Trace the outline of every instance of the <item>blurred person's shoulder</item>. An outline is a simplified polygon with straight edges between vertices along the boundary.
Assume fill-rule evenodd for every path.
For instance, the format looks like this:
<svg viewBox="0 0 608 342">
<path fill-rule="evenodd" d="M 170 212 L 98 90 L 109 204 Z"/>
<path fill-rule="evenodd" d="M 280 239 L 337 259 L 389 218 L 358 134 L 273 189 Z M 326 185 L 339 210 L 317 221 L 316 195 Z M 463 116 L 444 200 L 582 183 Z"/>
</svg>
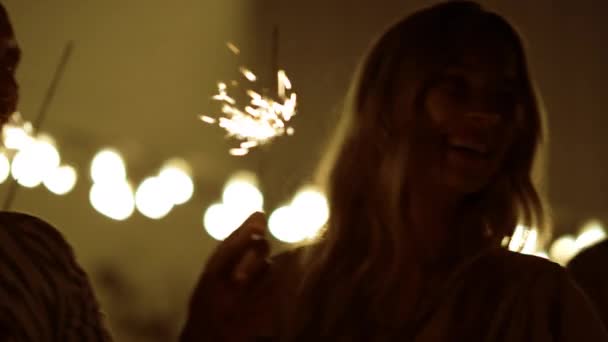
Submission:
<svg viewBox="0 0 608 342">
<path fill-rule="evenodd" d="M 71 263 L 74 257 L 72 249 L 61 232 L 49 223 L 37 217 L 28 214 L 15 212 L 6 212 L 0 212 L 0 245 L 4 249 L 13 249 L 12 255 L 16 256 L 16 251 L 20 251 L 21 256 L 31 259 L 38 259 L 41 263 L 55 262 Z"/>
<path fill-rule="evenodd" d="M 62 234 L 53 226 L 49 223 L 37 217 L 25 213 L 0 211 L 0 228 L 6 232 L 25 238 L 35 238 L 36 236 L 48 238 L 51 241 L 60 244 L 67 244 Z"/>
<path fill-rule="evenodd" d="M 605 270 L 608 263 L 608 240 L 605 240 L 585 249 L 578 254 L 568 263 L 567 268 L 568 272 L 582 289 L 583 289 L 592 302 L 605 324 L 608 326 L 608 274 Z"/>
<path fill-rule="evenodd" d="M 5 317 L 0 317 L 4 325 L 11 327 L 11 335 L 26 340 L 46 341 L 65 340 L 77 340 L 85 335 L 89 341 L 107 341 L 111 340 L 87 275 L 76 260 L 73 250 L 61 233 L 55 227 L 43 220 L 28 214 L 12 212 L 0 212 L 0 313 L 10 313 Z"/>
<path fill-rule="evenodd" d="M 569 262 L 567 267 L 570 269 L 585 268 L 594 268 L 598 266 L 603 262 L 608 261 L 608 238 L 596 244 L 584 249 L 580 252 Z"/>
</svg>

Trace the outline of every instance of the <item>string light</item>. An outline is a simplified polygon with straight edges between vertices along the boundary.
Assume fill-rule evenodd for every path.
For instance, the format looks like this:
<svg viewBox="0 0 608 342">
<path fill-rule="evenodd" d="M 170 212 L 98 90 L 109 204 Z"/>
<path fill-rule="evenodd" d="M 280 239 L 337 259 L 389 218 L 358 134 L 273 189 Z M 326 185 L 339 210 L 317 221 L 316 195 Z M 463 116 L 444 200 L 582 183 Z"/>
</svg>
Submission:
<svg viewBox="0 0 608 342">
<path fill-rule="evenodd" d="M 159 173 L 158 177 L 165 189 L 165 194 L 174 205 L 180 205 L 186 203 L 192 198 L 194 191 L 194 183 L 191 176 L 192 172 L 190 167 L 186 161 L 181 159 L 172 159 L 166 162 Z"/>
<path fill-rule="evenodd" d="M 94 181 L 89 194 L 89 199 L 94 209 L 100 213 L 112 219 L 120 221 L 125 220 L 131 216 L 135 209 L 135 201 L 133 189 L 127 178 L 125 162 L 119 152 L 110 148 L 106 148 L 97 153 L 94 157 L 91 163 L 91 177 Z"/>
<path fill-rule="evenodd" d="M 168 195 L 167 188 L 159 177 L 149 177 L 142 182 L 137 189 L 135 195 L 135 204 L 138 211 L 146 217 L 157 220 L 166 216 L 171 210 L 174 204 L 172 200 Z"/>
<path fill-rule="evenodd" d="M 538 231 L 534 228 L 530 228 L 522 225 L 518 225 L 515 230 L 509 242 L 508 248 L 512 251 L 516 251 L 525 254 L 533 255 L 538 252 Z"/>
<path fill-rule="evenodd" d="M 0 155 L 0 183 L 4 183 L 7 179 L 10 174 L 10 168 L 11 168 L 9 159 L 8 158 L 5 153 L 6 152 L 1 152 Z"/>
<path fill-rule="evenodd" d="M 297 243 L 309 239 L 315 238 L 326 223 L 329 217 L 329 206 L 325 195 L 318 188 L 311 186 L 306 186 L 298 191 L 290 203 L 275 209 L 269 217 L 269 230 L 272 235 L 279 240 L 286 243 Z"/>
<path fill-rule="evenodd" d="M 126 168 L 124 160 L 120 153 L 113 149 L 108 148 L 100 151 L 94 157 L 91 164 L 91 178 L 96 183 L 103 183 L 117 181 L 121 181 L 126 179 Z"/>
<path fill-rule="evenodd" d="M 576 245 L 576 238 L 570 235 L 564 235 L 553 242 L 549 250 L 549 255 L 552 260 L 562 265 L 566 265 L 579 251 Z"/>
<path fill-rule="evenodd" d="M 204 214 L 203 221 L 204 227 L 208 234 L 217 240 L 223 240 L 244 222 L 252 213 L 263 210 L 264 199 L 262 193 L 258 188 L 258 183 L 256 175 L 247 171 L 242 171 L 234 174 L 225 185 L 222 196 L 222 202 L 214 204 L 207 208 Z"/>
<path fill-rule="evenodd" d="M 4 147 L 11 150 L 21 150 L 30 144 L 34 141 L 33 134 L 33 127 L 31 123 L 24 120 L 19 112 L 15 112 L 10 116 L 8 121 L 2 128 L 2 142 Z"/>
<path fill-rule="evenodd" d="M 602 223 L 598 220 L 593 219 L 586 222 L 581 229 L 580 232 L 575 241 L 577 249 L 582 250 L 591 246 L 605 239 L 607 235 Z"/>
<path fill-rule="evenodd" d="M 95 210 L 109 218 L 120 221 L 125 220 L 131 216 L 135 209 L 135 204 L 132 187 L 126 180 L 118 181 L 113 182 L 99 183 L 94 183 L 90 190 L 89 197 L 90 202 Z"/>
<path fill-rule="evenodd" d="M 46 176 L 55 170 L 60 165 L 60 155 L 56 148 L 53 140 L 47 135 L 40 135 L 30 143 L 24 146 L 18 151 L 13 160 L 11 170 L 14 179 L 21 185 L 25 187 L 32 188 L 37 186 L 42 183 Z"/>
<path fill-rule="evenodd" d="M 43 182 L 46 188 L 51 192 L 57 195 L 64 195 L 70 192 L 74 187 L 76 183 L 77 179 L 77 173 L 74 167 L 68 165 L 64 165 L 56 168 L 46 176 Z"/>
</svg>

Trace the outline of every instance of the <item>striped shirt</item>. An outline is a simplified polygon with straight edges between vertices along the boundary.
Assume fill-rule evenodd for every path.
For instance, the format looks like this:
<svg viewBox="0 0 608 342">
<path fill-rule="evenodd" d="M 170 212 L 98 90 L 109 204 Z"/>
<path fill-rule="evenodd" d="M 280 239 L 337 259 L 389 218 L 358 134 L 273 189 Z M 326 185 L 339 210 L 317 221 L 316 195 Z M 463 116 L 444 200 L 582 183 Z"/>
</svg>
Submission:
<svg viewBox="0 0 608 342">
<path fill-rule="evenodd" d="M 51 342 L 92 341 L 111 341 L 96 299 L 86 274 L 76 261 L 72 249 L 59 232 L 49 224 L 37 218 L 25 214 L 0 212 L 0 341 L 47 341 Z"/>
</svg>

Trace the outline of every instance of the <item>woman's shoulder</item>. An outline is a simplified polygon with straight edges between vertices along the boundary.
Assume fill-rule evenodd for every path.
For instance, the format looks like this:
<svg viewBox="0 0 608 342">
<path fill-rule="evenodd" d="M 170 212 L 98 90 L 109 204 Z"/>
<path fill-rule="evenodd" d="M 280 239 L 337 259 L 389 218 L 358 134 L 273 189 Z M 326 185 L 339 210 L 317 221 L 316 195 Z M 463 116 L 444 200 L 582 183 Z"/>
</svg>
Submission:
<svg viewBox="0 0 608 342">
<path fill-rule="evenodd" d="M 545 300 L 550 301 L 559 296 L 563 289 L 573 286 L 568 274 L 562 266 L 544 258 L 511 251 L 502 249 L 493 249 L 482 254 L 472 261 L 469 266 L 463 268 L 455 279 L 466 289 L 475 288 L 483 292 L 501 294 L 499 297 L 516 299 L 515 298 L 531 297 L 535 300 Z"/>
<path fill-rule="evenodd" d="M 461 276 L 453 297 L 459 299 L 458 303 L 468 303 L 465 309 L 460 305 L 460 319 L 471 319 L 485 317 L 488 321 L 486 325 L 491 336 L 498 336 L 508 330 L 515 338 L 506 339 L 492 338 L 488 340 L 520 340 L 520 336 L 530 336 L 530 340 L 544 341 L 548 340 L 559 341 L 608 341 L 601 323 L 587 299 L 562 266 L 549 260 L 536 256 L 523 254 L 502 249 L 495 249 L 480 255 Z"/>
<path fill-rule="evenodd" d="M 550 277 L 562 277 L 566 275 L 565 269 L 560 265 L 548 259 L 541 257 L 512 251 L 501 248 L 493 250 L 484 256 L 486 265 L 495 272 L 499 272 L 512 277 L 519 278 L 523 277 L 527 278 Z"/>
<path fill-rule="evenodd" d="M 546 259 L 529 255 L 506 251 L 502 257 L 509 270 L 513 274 L 518 274 L 520 278 L 528 280 L 519 284 L 525 295 L 523 303 L 537 314 L 530 317 L 547 317 L 547 324 L 551 327 L 553 336 L 559 341 L 608 341 L 608 335 L 595 309 L 587 296 L 569 274 L 563 266 Z"/>
<path fill-rule="evenodd" d="M 525 303 L 538 309 L 551 307 L 559 312 L 577 312 L 582 316 L 593 317 L 591 306 L 586 296 L 564 267 L 547 259 L 537 256 L 524 254 L 506 250 L 501 250 L 490 254 L 487 258 L 482 273 L 493 281 L 494 285 L 501 289 L 505 298 L 510 298 L 516 302 Z"/>
</svg>

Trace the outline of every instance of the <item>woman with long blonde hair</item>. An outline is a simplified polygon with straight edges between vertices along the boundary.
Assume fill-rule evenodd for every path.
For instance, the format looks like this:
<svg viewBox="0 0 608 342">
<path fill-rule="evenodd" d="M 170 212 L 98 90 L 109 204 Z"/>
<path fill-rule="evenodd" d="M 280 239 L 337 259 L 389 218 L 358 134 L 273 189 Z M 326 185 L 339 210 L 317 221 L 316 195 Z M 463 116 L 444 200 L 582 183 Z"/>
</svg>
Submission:
<svg viewBox="0 0 608 342">
<path fill-rule="evenodd" d="M 471 1 L 451 1 L 420 10 L 390 28 L 374 45 L 361 67 L 352 91 L 352 98 L 322 168 L 332 216 L 317 242 L 275 258 L 271 265 L 264 261 L 269 249 L 264 236 L 266 223 L 263 214 L 255 214 L 221 245 L 209 261 L 191 300 L 189 318 L 182 333 L 182 342 L 204 337 L 219 340 L 246 341 L 263 335 L 280 341 L 352 340 L 467 341 L 608 341 L 606 332 L 584 298 L 559 266 L 543 259 L 510 252 L 504 246 L 519 225 L 543 230 L 546 222 L 541 198 L 532 180 L 533 166 L 544 135 L 538 97 L 530 78 L 521 40 L 508 21 Z"/>
</svg>

